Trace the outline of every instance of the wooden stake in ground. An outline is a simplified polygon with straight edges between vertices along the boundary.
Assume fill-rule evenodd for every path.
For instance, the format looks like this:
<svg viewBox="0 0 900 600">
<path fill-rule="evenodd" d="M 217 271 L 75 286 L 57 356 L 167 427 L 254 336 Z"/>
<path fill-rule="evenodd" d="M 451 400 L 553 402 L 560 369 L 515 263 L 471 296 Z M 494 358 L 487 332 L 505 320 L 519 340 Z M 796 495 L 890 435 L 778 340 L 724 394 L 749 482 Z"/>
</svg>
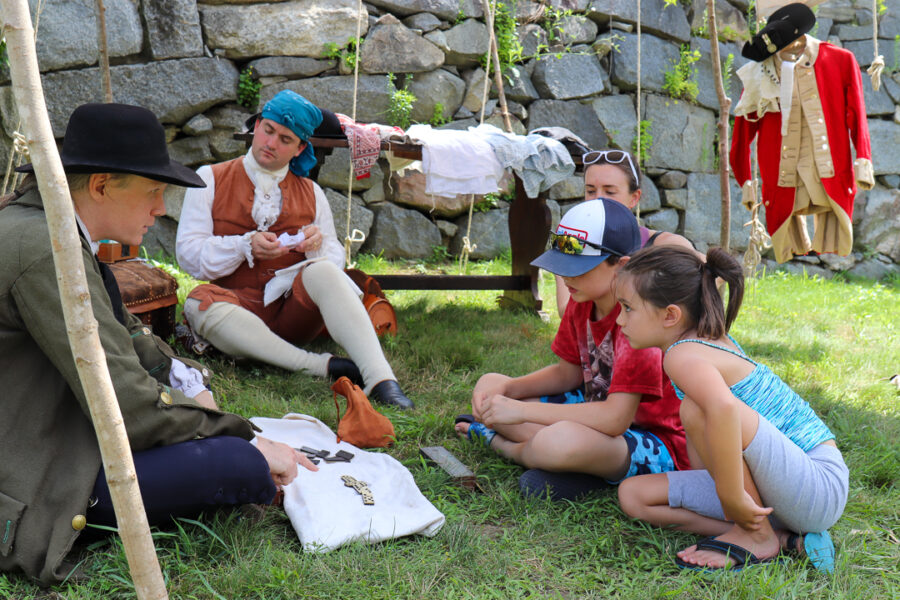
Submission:
<svg viewBox="0 0 900 600">
<path fill-rule="evenodd" d="M 98 23 L 98 35 L 99 65 L 101 76 L 102 87 L 104 95 L 104 103 L 113 103 L 113 98 L 111 86 L 110 71 L 105 12 L 105 8 L 103 0 L 96 0 Z"/>
<path fill-rule="evenodd" d="M 103 463 L 123 543 L 137 595 L 140 600 L 168 599 L 139 490 L 133 461 L 121 413 L 112 385 L 91 304 L 71 197 L 53 136 L 42 90 L 29 9 L 28 0 L 0 0 L 14 96 L 24 128 L 36 177 L 46 212 L 59 288 L 69 341 L 97 435 Z"/>
<path fill-rule="evenodd" d="M 719 165 L 721 196 L 721 213 L 720 246 L 727 251 L 730 244 L 730 231 L 731 209 L 729 171 L 730 173 L 729 156 L 729 119 L 731 100 L 725 93 L 721 65 L 714 0 L 707 0 L 707 14 L 713 72 L 720 109 L 719 118 L 717 125 L 719 137 Z"/>
</svg>

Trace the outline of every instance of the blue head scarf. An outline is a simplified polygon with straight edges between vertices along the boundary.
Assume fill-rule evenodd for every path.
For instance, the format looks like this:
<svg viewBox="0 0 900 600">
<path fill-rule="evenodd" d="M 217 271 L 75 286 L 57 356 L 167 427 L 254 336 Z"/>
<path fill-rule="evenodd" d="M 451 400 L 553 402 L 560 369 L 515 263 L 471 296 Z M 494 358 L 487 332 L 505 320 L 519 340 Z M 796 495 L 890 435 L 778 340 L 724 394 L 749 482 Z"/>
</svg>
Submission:
<svg viewBox="0 0 900 600">
<path fill-rule="evenodd" d="M 264 105 L 261 116 L 288 128 L 303 141 L 307 141 L 322 121 L 322 114 L 320 109 L 298 94 L 290 90 L 283 90 L 277 94 L 268 102 Z M 317 162 L 314 154 L 314 150 L 311 144 L 307 144 L 303 152 L 298 156 L 292 159 L 289 167 L 291 172 L 305 178 Z"/>
</svg>

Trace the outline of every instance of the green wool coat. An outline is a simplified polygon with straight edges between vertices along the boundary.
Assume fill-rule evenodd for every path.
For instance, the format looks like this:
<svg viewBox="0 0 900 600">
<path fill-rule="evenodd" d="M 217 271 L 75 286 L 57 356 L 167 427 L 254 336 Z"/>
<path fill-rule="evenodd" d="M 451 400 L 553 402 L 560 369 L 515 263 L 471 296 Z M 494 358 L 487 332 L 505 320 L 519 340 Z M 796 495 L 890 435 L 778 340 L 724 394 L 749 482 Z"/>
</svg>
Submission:
<svg viewBox="0 0 900 600">
<path fill-rule="evenodd" d="M 35 187 L 0 211 L 0 399 L 0 571 L 21 571 L 45 585 L 64 579 L 73 567 L 65 559 L 79 533 L 77 516 L 84 515 L 101 463 L 99 448 L 67 337 L 52 256 L 48 228 L 41 199 Z M 219 434 L 253 438 L 253 426 L 243 417 L 204 408 L 167 385 L 173 351 L 126 311 L 126 327 L 117 322 L 95 258 L 87 242 L 82 239 L 82 251 L 94 315 L 98 323 L 100 337 L 133 452 Z"/>
</svg>

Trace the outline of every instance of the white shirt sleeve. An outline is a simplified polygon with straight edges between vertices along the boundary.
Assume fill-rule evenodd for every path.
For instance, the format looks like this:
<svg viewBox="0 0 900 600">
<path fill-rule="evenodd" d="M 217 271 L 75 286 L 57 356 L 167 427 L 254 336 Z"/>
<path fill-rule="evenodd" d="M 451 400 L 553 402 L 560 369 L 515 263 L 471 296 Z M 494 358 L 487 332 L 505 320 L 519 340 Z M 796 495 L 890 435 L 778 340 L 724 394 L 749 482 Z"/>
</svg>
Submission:
<svg viewBox="0 0 900 600">
<path fill-rule="evenodd" d="M 188 366 L 176 359 L 172 359 L 172 363 L 169 378 L 171 387 L 182 392 L 189 398 L 193 398 L 202 392 L 207 390 L 203 383 L 203 376 L 198 370 Z"/>
<path fill-rule="evenodd" d="M 213 235 L 212 207 L 215 194 L 215 183 L 212 169 L 208 166 L 202 166 L 196 173 L 207 183 L 207 188 L 188 188 L 185 193 L 183 206 L 177 231 L 176 244 L 176 253 L 177 259 L 182 268 L 196 278 L 203 280 L 212 280 L 232 274 L 245 260 L 252 266 L 252 257 L 249 238 L 256 232 L 251 231 L 241 235 L 219 236 Z"/>
<path fill-rule="evenodd" d="M 319 185 L 313 182 L 316 204 L 316 216 L 312 224 L 318 227 L 324 239 L 322 245 L 318 250 L 306 252 L 307 258 L 313 258 L 324 257 L 335 264 L 342 270 L 345 265 L 345 256 L 343 242 L 343 235 L 339 238 L 336 232 L 330 205 L 323 191 Z"/>
</svg>

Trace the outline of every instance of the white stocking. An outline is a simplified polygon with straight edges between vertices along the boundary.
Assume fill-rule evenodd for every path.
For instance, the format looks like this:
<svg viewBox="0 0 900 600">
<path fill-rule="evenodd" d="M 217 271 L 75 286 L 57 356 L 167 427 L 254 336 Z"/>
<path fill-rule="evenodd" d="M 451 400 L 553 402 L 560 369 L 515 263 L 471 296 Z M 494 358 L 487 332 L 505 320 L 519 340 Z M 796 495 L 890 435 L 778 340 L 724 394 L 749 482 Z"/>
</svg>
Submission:
<svg viewBox="0 0 900 600">
<path fill-rule="evenodd" d="M 333 262 L 319 261 L 309 265 L 301 272 L 302 282 L 307 293 L 319 309 L 330 336 L 342 347 L 359 368 L 366 386 L 364 391 L 367 395 L 375 385 L 386 380 L 397 380 L 385 357 L 369 317 L 360 299 L 350 286 L 345 274 Z"/>
<path fill-rule="evenodd" d="M 255 314 L 239 306 L 226 302 L 214 302 L 204 311 L 199 310 L 200 301 L 189 297 L 184 303 L 184 313 L 189 323 L 195 332 L 221 351 L 231 356 L 254 359 L 292 371 L 298 371 L 317 376 L 327 376 L 327 363 L 332 355 L 327 353 L 321 354 L 311 353 L 297 347 L 278 336 Z"/>
</svg>

